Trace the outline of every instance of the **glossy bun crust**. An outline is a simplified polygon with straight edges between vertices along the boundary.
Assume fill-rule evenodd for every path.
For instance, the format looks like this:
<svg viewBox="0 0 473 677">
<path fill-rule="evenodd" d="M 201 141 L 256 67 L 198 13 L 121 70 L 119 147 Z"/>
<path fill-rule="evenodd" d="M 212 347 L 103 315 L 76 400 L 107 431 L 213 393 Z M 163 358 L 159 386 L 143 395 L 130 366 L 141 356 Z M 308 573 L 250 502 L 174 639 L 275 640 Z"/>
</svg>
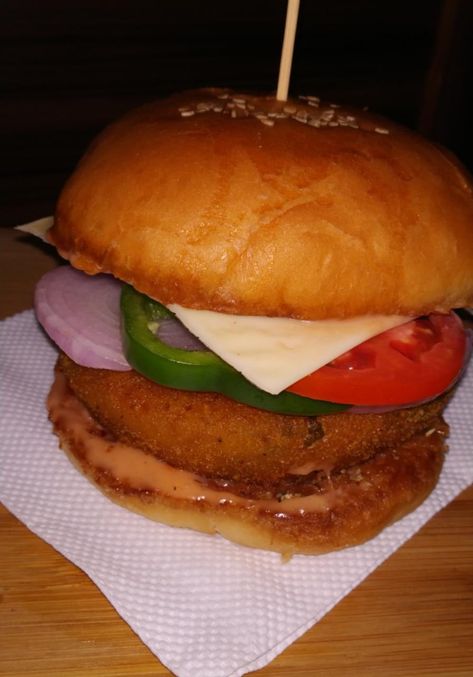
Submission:
<svg viewBox="0 0 473 677">
<path fill-rule="evenodd" d="M 398 450 L 382 457 L 377 457 L 365 465 L 365 483 L 356 483 L 345 478 L 337 487 L 340 500 L 332 508 L 318 510 L 303 515 L 295 513 L 281 517 L 281 511 L 268 511 L 229 505 L 215 506 L 193 500 L 173 497 L 171 493 L 165 494 L 144 489 L 131 491 L 128 486 L 101 472 L 100 468 L 84 461 L 81 448 L 61 430 L 56 429 L 60 445 L 74 465 L 110 499 L 122 507 L 169 526 L 185 528 L 211 534 L 218 534 L 229 540 L 244 546 L 275 551 L 286 557 L 296 554 L 315 555 L 358 545 L 376 536 L 385 528 L 414 510 L 423 502 L 435 487 L 442 464 L 443 439 L 437 435 L 408 443 Z"/>
<path fill-rule="evenodd" d="M 221 90 L 208 89 L 189 92 L 142 107 L 106 129 L 89 150 L 61 194 L 50 239 L 73 265 L 90 273 L 109 272 L 161 302 L 239 314 L 286 316 L 308 319 L 374 314 L 420 314 L 473 304 L 473 204 L 471 179 L 452 157 L 414 133 L 367 113 L 321 104 L 313 97 L 284 102 Z"/>
</svg>

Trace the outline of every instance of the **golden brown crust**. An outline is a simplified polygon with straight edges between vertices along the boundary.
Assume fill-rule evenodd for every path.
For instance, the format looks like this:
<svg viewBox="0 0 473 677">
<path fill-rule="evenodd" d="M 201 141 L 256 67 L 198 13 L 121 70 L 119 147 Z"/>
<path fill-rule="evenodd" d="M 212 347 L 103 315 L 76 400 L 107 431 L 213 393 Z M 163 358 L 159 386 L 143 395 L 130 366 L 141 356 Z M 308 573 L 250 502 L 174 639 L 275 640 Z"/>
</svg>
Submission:
<svg viewBox="0 0 473 677">
<path fill-rule="evenodd" d="M 286 556 L 297 554 L 317 554 L 359 544 L 373 537 L 389 524 L 416 508 L 434 488 L 443 462 L 444 438 L 442 430 L 417 436 L 394 450 L 379 454 L 358 467 L 355 480 L 352 473 L 340 474 L 335 480 L 329 496 L 322 495 L 320 504 L 316 501 L 312 510 L 287 511 L 283 502 L 270 509 L 264 501 L 238 502 L 176 497 L 171 492 L 157 489 L 130 487 L 126 474 L 123 478 L 104 471 L 89 460 L 77 421 L 73 426 L 68 426 L 66 419 L 55 411 L 50 402 L 50 414 L 61 445 L 71 460 L 105 495 L 123 507 L 165 524 L 219 534 L 240 544 L 280 552 Z M 83 428 L 89 427 L 87 414 Z M 96 439 L 102 443 L 102 435 L 96 434 Z M 107 455 L 114 453 L 112 449 L 107 450 Z M 87 435 L 95 433 L 88 428 Z"/>
<path fill-rule="evenodd" d="M 473 304 L 473 206 L 471 181 L 455 160 L 414 133 L 369 114 L 298 100 L 285 103 L 219 90 L 198 90 L 145 106 L 108 128 L 95 142 L 62 192 L 50 239 L 77 268 L 93 273 L 108 271 L 162 302 L 239 314 L 287 316 L 309 319 L 373 314 L 419 314 Z M 199 104 L 218 109 L 197 113 Z M 287 117 L 268 117 L 268 113 Z"/>
<path fill-rule="evenodd" d="M 378 451 L 398 445 L 415 435 L 435 426 L 447 400 L 445 396 L 423 406 L 380 414 L 336 414 L 314 417 L 280 415 L 256 409 L 230 400 L 220 394 L 180 391 L 163 387 L 134 372 L 118 372 L 81 367 L 62 354 L 57 364 L 72 390 L 96 420 L 116 438 L 141 448 L 176 467 L 211 477 L 227 479 L 245 484 L 251 491 L 265 490 L 272 491 L 287 474 L 305 474 L 317 470 L 332 470 L 356 464 L 372 456 Z"/>
</svg>

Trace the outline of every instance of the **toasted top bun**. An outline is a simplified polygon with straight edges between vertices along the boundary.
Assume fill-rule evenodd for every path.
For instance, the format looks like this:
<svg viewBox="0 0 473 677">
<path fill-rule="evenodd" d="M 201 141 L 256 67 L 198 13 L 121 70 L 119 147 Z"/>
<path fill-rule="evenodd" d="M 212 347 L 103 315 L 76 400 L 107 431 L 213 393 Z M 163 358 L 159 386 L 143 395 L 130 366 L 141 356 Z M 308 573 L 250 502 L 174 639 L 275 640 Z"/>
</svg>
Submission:
<svg viewBox="0 0 473 677">
<path fill-rule="evenodd" d="M 302 319 L 340 318 L 369 314 L 421 314 L 473 304 L 473 197 L 471 180 L 454 158 L 414 133 L 368 113 L 320 103 L 314 96 L 282 103 L 273 98 L 236 94 L 228 90 L 205 89 L 185 93 L 137 109 L 105 130 L 92 145 L 61 194 L 50 239 L 73 265 L 90 273 L 109 272 L 161 302 L 238 314 L 294 317 Z"/>
</svg>

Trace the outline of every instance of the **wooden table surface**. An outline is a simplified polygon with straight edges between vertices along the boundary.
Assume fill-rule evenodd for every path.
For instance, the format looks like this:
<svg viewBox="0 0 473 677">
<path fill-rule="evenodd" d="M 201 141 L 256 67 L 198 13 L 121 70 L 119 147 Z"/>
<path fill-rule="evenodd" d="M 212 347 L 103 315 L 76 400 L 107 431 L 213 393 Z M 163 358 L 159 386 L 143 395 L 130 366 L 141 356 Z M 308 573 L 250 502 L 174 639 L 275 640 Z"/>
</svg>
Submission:
<svg viewBox="0 0 473 677">
<path fill-rule="evenodd" d="M 258 673 L 261 677 L 313 675 L 330 676 L 356 676 L 473 675 L 473 488 L 470 488 L 439 514 L 322 620 L 269 665 Z M 11 677 L 39 676 L 56 677 L 82 676 L 99 677 L 170 674 L 140 641 L 83 572 L 34 535 L 0 505 L 0 675 Z M 31 307 L 34 282 L 47 270 L 57 264 L 47 247 L 11 230 L 0 230 L 1 317 Z"/>
</svg>

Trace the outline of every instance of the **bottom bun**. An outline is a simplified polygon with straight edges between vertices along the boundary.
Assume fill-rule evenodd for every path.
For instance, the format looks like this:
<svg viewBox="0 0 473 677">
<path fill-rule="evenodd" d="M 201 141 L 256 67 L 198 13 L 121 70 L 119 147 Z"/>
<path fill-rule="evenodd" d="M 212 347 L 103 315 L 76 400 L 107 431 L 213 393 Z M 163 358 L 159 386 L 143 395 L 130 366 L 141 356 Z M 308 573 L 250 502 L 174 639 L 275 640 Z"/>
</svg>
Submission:
<svg viewBox="0 0 473 677">
<path fill-rule="evenodd" d="M 281 500 L 247 498 L 218 487 L 211 480 L 170 466 L 138 448 L 123 444 L 113 439 L 98 425 L 68 387 L 65 377 L 58 372 L 48 400 L 49 415 L 61 446 L 75 465 L 108 497 L 122 506 L 156 521 L 176 527 L 184 527 L 208 533 L 215 533 L 242 545 L 279 552 L 285 556 L 296 554 L 319 554 L 359 544 L 373 537 L 388 525 L 413 510 L 425 499 L 435 486 L 443 463 L 447 426 L 440 417 L 427 432 L 413 437 L 395 449 L 377 454 L 367 461 L 340 471 L 331 476 L 329 488 L 309 496 L 287 495 Z"/>
</svg>

